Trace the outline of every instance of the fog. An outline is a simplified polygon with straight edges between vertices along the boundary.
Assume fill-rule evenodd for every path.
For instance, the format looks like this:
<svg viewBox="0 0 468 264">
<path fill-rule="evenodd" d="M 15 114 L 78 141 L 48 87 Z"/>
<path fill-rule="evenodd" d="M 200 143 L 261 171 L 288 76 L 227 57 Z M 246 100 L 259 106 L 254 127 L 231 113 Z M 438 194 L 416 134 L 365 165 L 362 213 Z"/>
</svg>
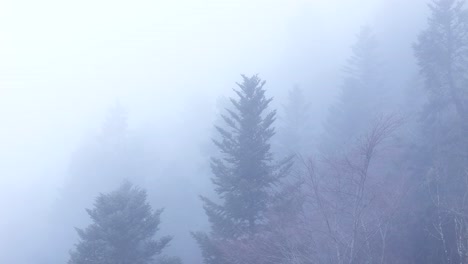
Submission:
<svg viewBox="0 0 468 264">
<path fill-rule="evenodd" d="M 430 11 L 425 0 L 252 0 L 222 1 L 204 0 L 146 1 L 112 1 L 4 0 L 0 5 L 0 263 L 65 263 L 78 240 L 74 227 L 84 228 L 91 222 L 84 208 L 92 208 L 97 194 L 113 191 L 125 177 L 148 192 L 148 200 L 153 208 L 164 208 L 159 233 L 174 236 L 164 253 L 182 258 L 183 263 L 202 263 L 202 254 L 190 232 L 211 230 L 199 195 L 216 196 L 211 180 L 210 157 L 218 152 L 211 142 L 227 97 L 233 97 L 237 82 L 242 82 L 241 73 L 250 76 L 257 74 L 264 81 L 267 97 L 274 97 L 269 108 L 278 110 L 277 129 L 284 120 L 282 109 L 287 103 L 289 91 L 296 85 L 302 89 L 310 105 L 311 153 L 316 156 L 331 108 L 339 99 L 344 77 L 343 69 L 353 52 L 352 48 L 362 27 L 370 26 L 379 44 L 378 52 L 385 77 L 386 100 L 398 111 L 413 110 L 410 96 L 421 93 L 419 87 L 412 90 L 411 86 L 420 80 L 413 48 L 420 32 L 426 28 Z M 121 109 L 125 124 L 125 139 L 131 150 L 115 159 L 135 158 L 133 169 L 103 169 L 108 175 L 99 181 L 100 163 L 103 154 L 95 148 L 106 134 L 106 120 L 115 118 L 115 109 Z M 78 185 L 74 177 L 90 177 Z"/>
</svg>

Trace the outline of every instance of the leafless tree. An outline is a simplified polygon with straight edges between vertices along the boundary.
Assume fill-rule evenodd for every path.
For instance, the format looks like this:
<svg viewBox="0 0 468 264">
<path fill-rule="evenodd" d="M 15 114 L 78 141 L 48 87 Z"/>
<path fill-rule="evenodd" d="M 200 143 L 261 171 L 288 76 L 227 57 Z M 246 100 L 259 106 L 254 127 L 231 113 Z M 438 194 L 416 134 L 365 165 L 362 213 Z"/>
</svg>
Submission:
<svg viewBox="0 0 468 264">
<path fill-rule="evenodd" d="M 379 117 L 374 123 L 369 132 L 358 140 L 355 146 L 347 153 L 339 157 L 325 159 L 326 166 L 318 171 L 312 161 L 305 162 L 308 169 L 306 184 L 308 200 L 305 211 L 314 237 L 322 248 L 319 252 L 320 263 L 386 263 L 386 244 L 389 227 L 403 193 L 402 183 L 396 176 L 390 187 L 386 172 L 389 167 L 391 148 L 390 139 L 402 124 L 402 120 L 395 115 Z"/>
<path fill-rule="evenodd" d="M 303 198 L 300 209 L 291 214 L 272 213 L 267 227 L 254 236 L 220 244 L 229 263 L 249 264 L 276 263 L 292 264 L 321 263 L 345 264 L 362 263 L 391 263 L 386 257 L 387 240 L 393 217 L 404 192 L 402 178 L 388 174 L 393 153 L 391 141 L 393 135 L 402 124 L 402 119 L 392 115 L 378 118 L 366 135 L 361 137 L 349 152 L 338 157 L 326 159 L 318 166 L 312 159 L 304 160 L 306 172 L 302 177 L 303 184 L 297 193 Z"/>
<path fill-rule="evenodd" d="M 432 226 L 427 232 L 439 242 L 439 247 L 441 250 L 443 258 L 443 263 L 452 264 L 463 264 L 468 263 L 468 170 L 465 171 L 458 187 L 462 190 L 461 193 L 448 191 L 445 189 L 444 178 L 450 176 L 444 168 L 444 164 L 440 164 L 430 170 L 428 176 L 428 183 L 430 192 L 430 196 L 435 214 L 432 218 Z"/>
</svg>

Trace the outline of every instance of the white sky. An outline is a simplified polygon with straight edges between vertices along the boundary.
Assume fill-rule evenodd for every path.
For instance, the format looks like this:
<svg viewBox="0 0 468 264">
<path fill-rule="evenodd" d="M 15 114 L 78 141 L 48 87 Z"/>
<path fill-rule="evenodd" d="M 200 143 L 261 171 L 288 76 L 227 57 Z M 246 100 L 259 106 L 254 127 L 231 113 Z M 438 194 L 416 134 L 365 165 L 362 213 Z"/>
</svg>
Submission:
<svg viewBox="0 0 468 264">
<path fill-rule="evenodd" d="M 32 147 L 43 148 L 51 145 L 74 144 L 94 122 L 98 122 L 109 105 L 118 98 L 132 111 L 144 111 L 156 106 L 167 114 L 171 109 L 184 107 L 196 94 L 206 96 L 209 103 L 230 88 L 240 73 L 252 74 L 259 73 L 273 85 L 275 81 L 267 78 L 275 71 L 295 59 L 312 55 L 320 56 L 321 43 L 345 46 L 342 50 L 347 52 L 347 44 L 339 40 L 353 36 L 360 23 L 367 22 L 371 10 L 375 9 L 377 1 L 337 0 L 242 0 L 230 1 L 208 0 L 179 0 L 175 1 L 141 0 L 134 1 L 104 0 L 65 1 L 61 0 L 28 1 L 22 0 L 3 0 L 0 4 L 0 139 L 0 158 L 6 149 L 8 154 L 27 155 L 26 150 Z M 303 34 L 317 34 L 316 45 L 310 47 L 310 54 L 299 54 L 294 45 L 301 45 L 301 38 L 311 38 Z M 286 71 L 286 75 L 297 79 L 283 80 L 289 87 L 302 77 Z M 0 182 L 11 177 L 0 174 Z M 301 67 L 290 64 L 287 68 Z"/>
</svg>

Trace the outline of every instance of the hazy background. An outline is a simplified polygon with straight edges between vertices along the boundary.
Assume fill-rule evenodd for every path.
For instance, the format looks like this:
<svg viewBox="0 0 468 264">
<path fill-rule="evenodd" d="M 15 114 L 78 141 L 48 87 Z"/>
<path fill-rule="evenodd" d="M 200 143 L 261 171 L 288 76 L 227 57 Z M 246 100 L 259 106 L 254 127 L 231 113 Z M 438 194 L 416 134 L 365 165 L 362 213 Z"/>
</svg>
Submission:
<svg viewBox="0 0 468 264">
<path fill-rule="evenodd" d="M 5 0 L 0 3 L 0 187 L 0 263 L 37 264 L 39 244 L 60 258 L 66 257 L 73 241 L 61 243 L 66 250 L 41 242 L 46 240 L 50 215 L 68 177 L 71 156 L 84 142 L 98 135 L 109 109 L 118 102 L 126 109 L 130 132 L 144 140 L 155 156 L 155 167 L 161 167 L 160 173 L 155 173 L 145 187 L 150 195 L 161 200 L 155 207 L 167 207 L 162 217 L 162 232 L 176 235 L 170 249 L 189 263 L 200 256 L 197 249 L 187 232 L 205 227 L 205 219 L 196 195 L 209 191 L 208 159 L 203 155 L 203 146 L 208 143 L 217 113 L 216 102 L 222 96 L 229 95 L 241 73 L 249 75 L 258 73 L 267 83 L 268 94 L 276 98 L 274 105 L 281 106 L 289 88 L 298 83 L 311 100 L 317 127 L 321 126 L 324 115 L 335 98 L 340 84 L 341 68 L 349 55 L 357 33 L 363 24 L 372 26 L 378 37 L 389 74 L 394 73 L 393 87 L 403 91 L 415 70 L 411 46 L 426 17 L 425 0 L 260 0 L 217 1 L 213 0 L 135 1 L 43 1 Z M 196 214 L 193 223 L 182 225 L 188 219 L 178 219 Z"/>
</svg>

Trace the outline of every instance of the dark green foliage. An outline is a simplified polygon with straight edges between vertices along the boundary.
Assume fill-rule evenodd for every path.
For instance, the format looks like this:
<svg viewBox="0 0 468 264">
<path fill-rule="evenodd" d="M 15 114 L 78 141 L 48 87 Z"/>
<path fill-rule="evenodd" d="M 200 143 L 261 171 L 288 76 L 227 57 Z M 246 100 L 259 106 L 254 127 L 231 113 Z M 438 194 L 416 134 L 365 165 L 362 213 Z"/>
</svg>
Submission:
<svg viewBox="0 0 468 264">
<path fill-rule="evenodd" d="M 69 264 L 141 264 L 154 263 L 154 257 L 160 254 L 170 241 L 172 237 L 164 237 L 158 240 L 153 239 L 159 228 L 161 210 L 153 211 L 146 200 L 147 196 L 145 191 L 133 186 L 126 181 L 118 190 L 105 194 L 101 194 L 96 200 L 93 209 L 88 209 L 87 211 L 92 220 L 92 224 L 85 229 L 77 229 L 80 240 L 73 251 L 70 254 Z"/>
<path fill-rule="evenodd" d="M 273 125 L 277 111 L 268 111 L 268 106 L 272 99 L 265 96 L 265 91 L 263 87 L 265 83 L 256 76 L 250 77 L 243 76 L 243 83 L 238 83 L 239 89 L 234 91 L 237 95 L 236 99 L 231 98 L 233 109 L 226 109 L 226 115 L 221 115 L 227 127 L 217 127 L 221 139 L 214 141 L 222 156 L 218 158 L 212 158 L 211 167 L 214 176 L 212 180 L 221 203 L 214 202 L 203 196 L 204 207 L 212 227 L 212 231 L 210 235 L 198 233 L 194 235 L 203 252 L 205 263 L 222 263 L 221 257 L 214 241 L 218 239 L 234 239 L 254 234 L 266 221 L 266 213 L 272 206 L 272 200 L 282 177 L 288 173 L 292 164 L 290 158 L 278 163 L 274 163 L 269 141 L 275 133 Z"/>
</svg>

